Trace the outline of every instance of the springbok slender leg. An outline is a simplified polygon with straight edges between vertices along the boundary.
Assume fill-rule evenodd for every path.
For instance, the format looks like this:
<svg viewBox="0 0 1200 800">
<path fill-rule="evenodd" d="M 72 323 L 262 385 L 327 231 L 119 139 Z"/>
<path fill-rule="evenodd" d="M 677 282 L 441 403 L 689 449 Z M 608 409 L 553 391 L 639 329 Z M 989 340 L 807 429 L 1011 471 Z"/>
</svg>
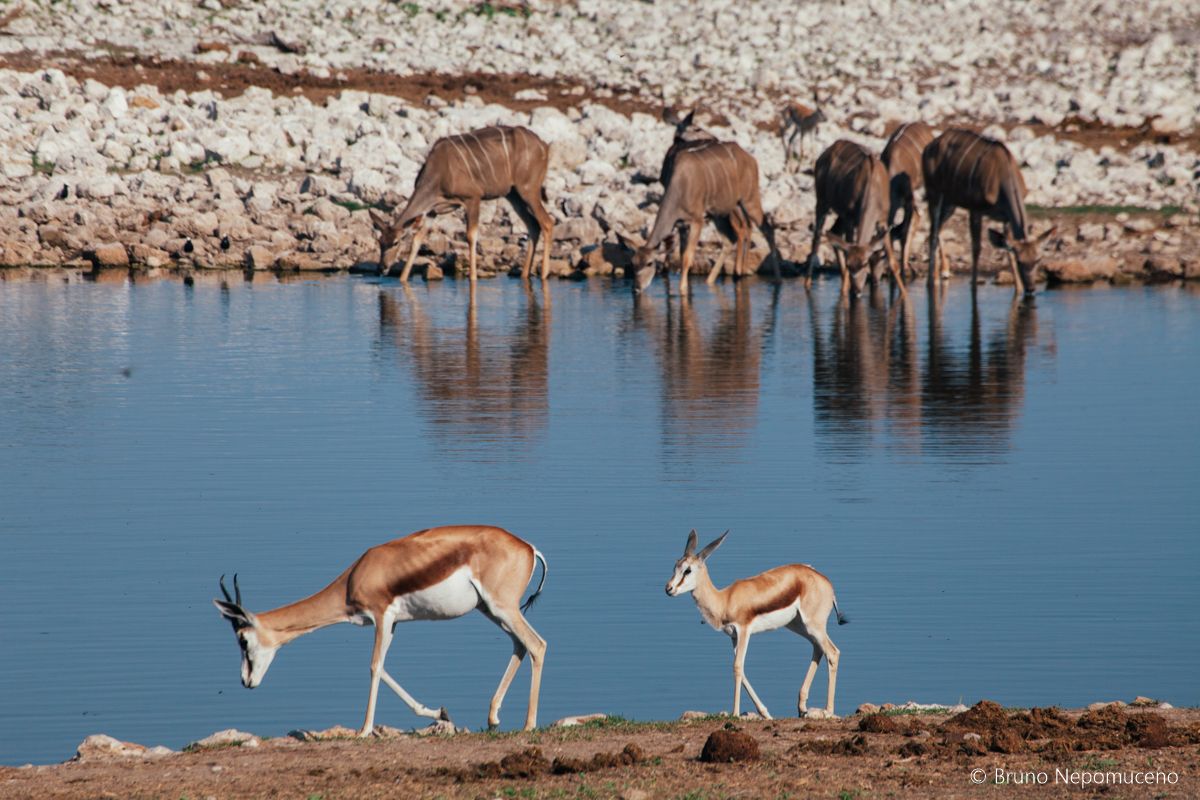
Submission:
<svg viewBox="0 0 1200 800">
<path fill-rule="evenodd" d="M 494 727 L 499 725 L 499 712 L 508 689 L 525 654 L 529 653 L 532 671 L 529 703 L 525 723 L 525 730 L 536 728 L 536 721 L 543 665 L 547 647 L 545 642 L 525 619 L 518 607 L 503 609 L 490 606 L 483 610 L 485 614 L 512 638 L 514 649 L 507 668 L 493 697 L 489 709 L 489 726 Z"/>
<path fill-rule="evenodd" d="M 745 687 L 751 699 L 760 715 L 767 719 L 771 718 L 769 713 L 754 691 L 745 675 L 744 664 L 750 636 L 748 632 L 739 631 L 734 642 L 735 654 L 733 669 L 734 679 L 734 694 L 733 717 L 740 716 L 740 702 L 741 686 Z"/>
<path fill-rule="evenodd" d="M 369 697 L 364 724 L 357 735 L 363 737 L 369 736 L 373 730 L 379 684 L 383 669 L 384 660 L 392 639 L 391 620 L 384 618 L 381 624 L 376 624 L 374 649 L 371 664 L 371 675 Z"/>
<path fill-rule="evenodd" d="M 381 667 L 380 674 L 383 682 L 396 693 L 407 706 L 416 714 L 420 716 L 445 720 L 449 721 L 449 716 L 447 711 L 444 707 L 434 710 L 418 702 Z"/>
<path fill-rule="evenodd" d="M 413 264 L 417 255 L 425 234 L 425 226 L 423 222 L 418 222 L 413 235 L 410 251 L 403 267 L 400 277 L 400 281 L 404 283 L 408 281 Z M 387 264 L 384 268 L 386 274 Z"/>
<path fill-rule="evenodd" d="M 478 231 L 480 220 L 480 200 L 476 197 L 465 202 L 467 225 L 469 276 L 470 280 L 473 284 L 477 279 L 477 247 Z"/>
</svg>

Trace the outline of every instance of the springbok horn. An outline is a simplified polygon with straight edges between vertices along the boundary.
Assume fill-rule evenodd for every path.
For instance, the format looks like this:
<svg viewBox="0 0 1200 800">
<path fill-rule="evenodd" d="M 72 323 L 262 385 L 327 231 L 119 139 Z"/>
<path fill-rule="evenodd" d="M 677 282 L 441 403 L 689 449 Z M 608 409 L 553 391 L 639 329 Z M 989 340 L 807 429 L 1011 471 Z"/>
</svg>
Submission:
<svg viewBox="0 0 1200 800">
<path fill-rule="evenodd" d="M 240 592 L 240 588 L 238 584 L 238 578 L 235 572 L 233 579 L 234 586 L 236 599 L 235 602 L 240 608 L 242 604 L 242 601 Z"/>
<path fill-rule="evenodd" d="M 222 574 L 219 581 L 220 588 L 224 597 L 226 601 L 232 603 L 233 599 L 230 595 L 224 583 L 224 579 L 225 575 Z"/>
</svg>

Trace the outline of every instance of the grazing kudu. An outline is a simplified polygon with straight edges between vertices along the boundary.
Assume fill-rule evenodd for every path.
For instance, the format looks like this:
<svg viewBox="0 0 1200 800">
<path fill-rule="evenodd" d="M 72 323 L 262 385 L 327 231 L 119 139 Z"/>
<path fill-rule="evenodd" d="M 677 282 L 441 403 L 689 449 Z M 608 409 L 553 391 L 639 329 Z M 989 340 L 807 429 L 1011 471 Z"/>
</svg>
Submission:
<svg viewBox="0 0 1200 800">
<path fill-rule="evenodd" d="M 909 267 L 909 256 L 912 238 L 919 216 L 915 202 L 915 191 L 924 185 L 922 157 L 925 148 L 935 137 L 931 127 L 922 121 L 901 124 L 888 139 L 882 152 L 882 160 L 889 173 L 890 197 L 888 220 L 889 229 L 894 226 L 897 212 L 903 212 L 903 217 L 898 229 L 901 247 L 899 270 L 902 278 Z"/>
<path fill-rule="evenodd" d="M 372 734 L 379 683 L 381 679 L 418 715 L 449 720 L 446 709 L 435 710 L 418 703 L 383 668 L 396 623 L 414 620 L 445 620 L 460 617 L 477 608 L 512 638 L 513 655 L 489 706 L 489 726 L 499 725 L 498 713 L 508 688 L 526 652 L 531 655 L 532 667 L 530 698 L 524 728 L 535 728 L 540 684 L 546 644 L 522 616 L 540 594 L 547 570 L 545 559 L 537 549 L 507 531 L 492 526 L 449 526 L 428 529 L 369 549 L 327 587 L 309 597 L 270 611 L 253 613 L 244 608 L 235 574 L 234 582 L 236 597 L 231 597 L 220 580 L 224 600 L 213 599 L 220 614 L 231 622 L 242 653 L 242 684 L 249 689 L 260 685 L 278 649 L 295 638 L 327 626 L 344 622 L 375 627 L 375 638 L 367 712 L 359 737 Z M 521 596 L 540 560 L 543 572 L 537 589 L 522 605 Z"/>
<path fill-rule="evenodd" d="M 464 206 L 466 214 L 470 281 L 476 281 L 476 247 L 482 201 L 506 198 L 527 227 L 529 240 L 521 274 L 527 278 L 531 270 L 539 240 L 544 238 L 541 266 L 541 279 L 548 278 L 553 220 L 544 207 L 544 182 L 548 166 L 549 148 L 535 133 L 523 127 L 494 126 L 463 134 L 444 137 L 434 143 L 417 177 L 413 193 L 402 211 L 393 220 L 374 210 L 370 214 L 380 234 L 380 273 L 388 273 L 390 251 L 398 244 L 407 229 L 413 228 L 411 247 L 399 279 L 407 280 L 424 235 L 425 216 L 436 216 Z"/>
<path fill-rule="evenodd" d="M 835 250 L 842 277 L 841 294 L 848 294 L 852 280 L 856 291 L 861 291 L 866 279 L 871 256 L 882 246 L 890 269 L 902 293 L 905 289 L 892 252 L 887 216 L 890 193 L 887 171 L 881 159 L 860 145 L 846 140 L 838 140 L 824 151 L 817 160 L 814 175 L 816 198 L 816 213 L 805 285 L 810 289 L 814 265 L 819 261 L 819 247 L 825 221 L 830 211 L 837 213 L 837 220 L 828 238 Z"/>
<path fill-rule="evenodd" d="M 735 240 L 735 261 L 733 273 L 740 276 L 744 273 L 753 228 L 758 227 L 768 242 L 776 280 L 780 276 L 773 229 L 762 210 L 757 161 L 736 143 L 719 141 L 713 136 L 694 133 L 690 113 L 684 127 L 677 128 L 675 140 L 663 163 L 664 195 L 649 238 L 636 250 L 634 258 L 635 278 L 634 291 L 639 293 L 649 286 L 655 273 L 654 266 L 647 264 L 652 254 L 665 242 L 672 243 L 676 225 L 684 224 L 681 264 L 681 292 L 687 292 L 689 276 L 705 217 L 714 219 L 723 233 L 732 233 Z M 708 282 L 715 282 L 720 264 L 708 275 Z"/>
<path fill-rule="evenodd" d="M 802 103 L 794 102 L 787 104 L 781 112 L 783 121 L 780 132 L 784 145 L 786 170 L 792 158 L 795 145 L 799 141 L 798 162 L 802 162 L 804 153 L 804 139 L 815 132 L 820 123 L 827 120 L 820 107 L 816 107 L 817 98 L 814 90 L 814 107 L 810 107 Z"/>
<path fill-rule="evenodd" d="M 671 597 L 690 591 L 705 623 L 731 637 L 735 650 L 733 670 L 734 684 L 733 716 L 739 716 L 741 690 L 743 686 L 762 717 L 770 719 L 770 714 L 753 689 L 745 673 L 744 665 L 749 639 L 752 634 L 784 627 L 809 640 L 813 646 L 812 658 L 799 693 L 798 710 L 800 716 L 833 717 L 839 650 L 826 634 L 826 623 L 832 610 L 840 626 L 848 621 L 838 608 L 833 587 L 829 579 L 808 565 L 794 564 L 777 567 L 752 577 L 736 581 L 723 589 L 716 588 L 708 574 L 706 560 L 724 541 L 728 531 L 696 553 L 697 535 L 693 529 L 688 537 L 683 556 L 677 562 L 665 592 Z M 822 656 L 827 660 L 829 672 L 827 704 L 823 712 L 810 712 L 807 707 L 808 692 Z"/>
<path fill-rule="evenodd" d="M 1052 228 L 1035 238 L 1030 238 L 1033 232 L 1028 222 L 1024 200 L 1026 188 L 1018 165 L 1008 148 L 1002 143 L 965 129 L 951 129 L 932 141 L 924 150 L 922 163 L 930 221 L 929 282 L 936 282 L 934 263 L 939 250 L 939 235 L 941 227 L 958 206 L 969 211 L 972 264 L 972 291 L 976 281 L 980 251 L 982 220 L 985 216 L 1005 223 L 1004 231 L 989 229 L 989 237 L 994 246 L 1006 252 L 1017 292 L 1034 293 L 1040 245 L 1057 230 Z"/>
</svg>

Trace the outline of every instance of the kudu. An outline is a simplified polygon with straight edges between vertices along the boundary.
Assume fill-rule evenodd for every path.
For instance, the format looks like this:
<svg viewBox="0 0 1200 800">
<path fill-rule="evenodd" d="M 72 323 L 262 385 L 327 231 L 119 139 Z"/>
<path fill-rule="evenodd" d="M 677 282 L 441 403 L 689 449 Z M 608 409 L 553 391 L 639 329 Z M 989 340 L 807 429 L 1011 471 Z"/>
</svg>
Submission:
<svg viewBox="0 0 1200 800">
<path fill-rule="evenodd" d="M 1012 154 L 1003 143 L 964 129 L 952 129 L 933 140 L 923 151 L 922 166 L 930 218 L 929 282 L 935 282 L 934 262 L 939 250 L 939 231 L 957 206 L 969 211 L 973 288 L 977 277 L 983 216 L 1003 222 L 1004 231 L 989 229 L 989 237 L 994 246 L 1006 252 L 1017 292 L 1034 293 L 1040 245 L 1056 231 L 1053 227 L 1037 237 L 1029 238 L 1033 232 L 1028 222 L 1024 200 L 1026 189 L 1020 170 Z"/>
<path fill-rule="evenodd" d="M 919 217 L 915 202 L 915 191 L 925 185 L 921 159 L 925 148 L 935 137 L 931 127 L 922 121 L 903 123 L 889 137 L 882 152 L 882 160 L 888 171 L 890 187 L 890 198 L 888 218 L 889 229 L 895 226 L 897 213 L 902 211 L 903 217 L 897 229 L 901 249 L 899 269 L 902 278 L 908 268 L 912 237 Z"/>
<path fill-rule="evenodd" d="M 804 139 L 814 133 L 820 123 L 827 120 L 819 105 L 815 90 L 813 96 L 814 107 L 810 107 L 802 103 L 794 102 L 787 104 L 781 112 L 783 121 L 780 132 L 784 144 L 785 170 L 791 161 L 797 140 L 799 144 L 797 160 L 802 162 L 804 154 Z"/>
<path fill-rule="evenodd" d="M 675 139 L 664 160 L 661 176 L 665 191 L 651 234 L 643 245 L 635 249 L 634 266 L 636 272 L 634 290 L 638 294 L 650 285 L 655 273 L 655 267 L 647 263 L 651 255 L 666 242 L 670 246 L 677 225 L 684 224 L 681 261 L 681 291 L 685 293 L 702 226 L 706 217 L 713 219 L 722 233 L 734 239 L 735 255 L 733 274 L 740 277 L 744 272 L 753 229 L 758 228 L 767 240 L 776 280 L 780 277 L 773 230 L 762 209 L 757 161 L 736 143 L 719 141 L 694 125 L 692 113 L 677 126 Z M 721 266 L 719 262 L 707 277 L 709 284 L 716 280 Z"/>
<path fill-rule="evenodd" d="M 837 214 L 837 220 L 827 238 L 834 247 L 842 277 L 841 294 L 847 295 L 852 281 L 856 292 L 860 292 L 865 282 L 873 254 L 882 246 L 889 268 L 903 294 L 905 289 L 892 252 L 887 216 L 890 193 L 887 171 L 881 159 L 860 145 L 846 140 L 838 140 L 824 151 L 817 160 L 815 169 L 816 213 L 805 285 L 811 288 L 813 266 L 819 261 L 819 247 L 825 221 L 830 210 Z"/>
<path fill-rule="evenodd" d="M 522 277 L 529 277 L 539 240 L 545 238 L 541 264 L 541 278 L 548 278 L 550 249 L 554 222 L 544 207 L 544 182 L 548 166 L 549 148 L 535 133 L 523 127 L 493 126 L 464 134 L 444 137 L 434 143 L 417 177 L 413 193 L 402 211 L 392 220 L 372 209 L 371 216 L 380 234 L 380 273 L 387 274 L 390 265 L 389 254 L 409 228 L 413 229 L 411 248 L 399 278 L 406 282 L 424 236 L 425 218 L 439 215 L 459 207 L 465 208 L 469 251 L 469 273 L 471 282 L 477 279 L 476 254 L 481 201 L 506 198 L 527 227 L 529 240 L 522 269 Z"/>
</svg>

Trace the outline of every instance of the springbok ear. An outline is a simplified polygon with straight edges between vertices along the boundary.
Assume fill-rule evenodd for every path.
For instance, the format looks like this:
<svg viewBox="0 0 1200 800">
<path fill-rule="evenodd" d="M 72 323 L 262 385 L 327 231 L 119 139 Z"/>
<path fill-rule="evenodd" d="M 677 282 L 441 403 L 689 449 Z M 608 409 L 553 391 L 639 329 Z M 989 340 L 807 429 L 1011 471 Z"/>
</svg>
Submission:
<svg viewBox="0 0 1200 800">
<path fill-rule="evenodd" d="M 849 249 L 850 244 L 839 235 L 830 233 L 826 237 L 830 245 L 845 252 Z"/>
<path fill-rule="evenodd" d="M 253 616 L 239 606 L 233 603 L 217 599 L 212 600 L 221 615 L 232 623 L 235 629 L 253 626 Z"/>
<path fill-rule="evenodd" d="M 729 533 L 727 529 L 722 535 L 704 547 L 697 556 L 702 560 L 706 560 L 723 542 Z"/>
<path fill-rule="evenodd" d="M 1040 244 L 1057 233 L 1057 226 L 1054 226 L 1049 229 L 1037 237 L 1036 241 Z"/>
<path fill-rule="evenodd" d="M 998 230 L 989 228 L 988 233 L 989 240 L 994 247 L 1006 250 L 1012 250 L 1006 233 Z"/>
<path fill-rule="evenodd" d="M 368 211 L 373 224 L 380 232 L 386 231 L 390 227 L 391 221 L 387 215 L 374 208 L 370 208 Z"/>
<path fill-rule="evenodd" d="M 690 556 L 695 553 L 698 542 L 697 530 L 693 529 L 689 533 L 685 547 L 684 556 Z"/>
</svg>

